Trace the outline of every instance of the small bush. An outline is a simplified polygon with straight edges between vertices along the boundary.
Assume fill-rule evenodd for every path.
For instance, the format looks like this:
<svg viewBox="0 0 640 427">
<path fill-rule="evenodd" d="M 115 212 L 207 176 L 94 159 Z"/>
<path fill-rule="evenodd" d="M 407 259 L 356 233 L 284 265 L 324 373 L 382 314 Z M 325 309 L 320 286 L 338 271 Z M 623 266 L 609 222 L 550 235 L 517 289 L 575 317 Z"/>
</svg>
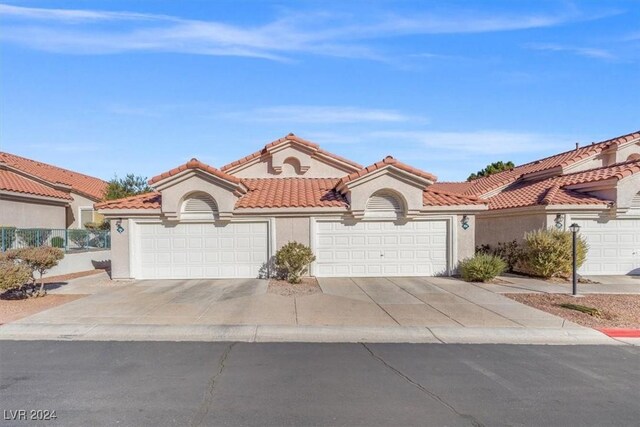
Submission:
<svg viewBox="0 0 640 427">
<path fill-rule="evenodd" d="M 32 280 L 32 270 L 27 265 L 6 259 L 7 258 L 0 260 L 0 291 L 13 291 L 20 288 Z"/>
<path fill-rule="evenodd" d="M 101 222 L 88 222 L 84 224 L 84 225 L 87 230 L 94 231 L 101 231 L 110 230 L 110 224 L 108 220 L 105 220 Z"/>
<path fill-rule="evenodd" d="M 4 250 L 11 249 L 16 239 L 16 227 L 0 226 L 0 250 Z"/>
<path fill-rule="evenodd" d="M 89 239 L 89 232 L 85 230 L 81 229 L 72 229 L 68 231 L 68 237 L 75 245 L 81 249 L 86 247 L 88 243 Z"/>
<path fill-rule="evenodd" d="M 64 238 L 58 236 L 51 238 L 51 246 L 55 248 L 64 248 L 64 242 L 65 244 Z"/>
<path fill-rule="evenodd" d="M 544 278 L 559 277 L 567 277 L 571 276 L 573 259 L 572 252 L 572 232 L 560 230 L 550 228 L 526 233 L 522 247 L 522 257 L 517 267 L 518 271 L 530 275 Z M 580 267 L 585 262 L 588 247 L 584 239 L 578 235 L 577 244 L 577 266 Z"/>
<path fill-rule="evenodd" d="M 309 247 L 297 242 L 289 242 L 276 252 L 275 259 L 275 265 L 277 269 L 281 271 L 286 279 L 290 283 L 300 283 L 302 275 L 303 275 L 308 271 L 309 265 L 311 262 L 315 261 L 315 257 Z"/>
<path fill-rule="evenodd" d="M 459 271 L 463 279 L 464 280 L 470 282 L 485 282 L 492 279 L 501 274 L 506 270 L 507 264 L 503 259 L 497 256 L 488 254 L 483 254 L 481 253 L 460 262 L 459 267 Z"/>
<path fill-rule="evenodd" d="M 46 294 L 44 290 L 44 282 L 42 278 L 45 272 L 56 266 L 60 260 L 64 258 L 64 252 L 60 249 L 46 246 L 35 248 L 25 248 L 16 251 L 16 256 L 20 263 L 28 266 L 33 273 L 38 272 L 40 276 L 40 287 L 39 291 L 35 293 L 35 296 L 42 296 Z"/>
<path fill-rule="evenodd" d="M 16 234 L 24 246 L 29 247 L 39 247 L 45 245 L 51 235 L 52 229 L 35 229 L 17 229 Z"/>
<path fill-rule="evenodd" d="M 484 245 L 479 246 L 476 250 L 477 253 L 483 253 L 497 256 L 503 259 L 507 264 L 507 271 L 514 272 L 523 255 L 523 251 L 521 245 L 515 240 L 508 242 L 499 242 L 496 246 Z"/>
</svg>

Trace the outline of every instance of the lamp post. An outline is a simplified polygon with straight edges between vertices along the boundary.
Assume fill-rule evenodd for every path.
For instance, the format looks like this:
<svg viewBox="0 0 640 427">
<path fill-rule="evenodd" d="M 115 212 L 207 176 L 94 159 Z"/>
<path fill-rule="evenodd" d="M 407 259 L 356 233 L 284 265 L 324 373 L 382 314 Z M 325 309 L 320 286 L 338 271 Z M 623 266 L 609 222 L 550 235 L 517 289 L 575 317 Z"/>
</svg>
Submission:
<svg viewBox="0 0 640 427">
<path fill-rule="evenodd" d="M 572 250 L 573 266 L 573 270 L 572 295 L 577 297 L 577 234 L 580 230 L 580 226 L 576 223 L 574 223 L 569 226 L 569 229 L 572 233 Z"/>
</svg>

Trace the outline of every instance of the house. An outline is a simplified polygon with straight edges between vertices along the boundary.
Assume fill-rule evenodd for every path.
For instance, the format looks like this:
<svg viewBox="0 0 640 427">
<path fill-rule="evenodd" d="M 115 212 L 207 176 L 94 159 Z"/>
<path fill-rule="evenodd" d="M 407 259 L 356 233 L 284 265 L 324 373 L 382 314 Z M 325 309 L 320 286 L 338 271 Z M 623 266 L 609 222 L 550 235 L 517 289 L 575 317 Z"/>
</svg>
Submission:
<svg viewBox="0 0 640 427">
<path fill-rule="evenodd" d="M 580 232 L 589 245 L 588 256 L 579 273 L 592 275 L 615 274 L 640 274 L 640 132 L 635 132 L 623 136 L 581 147 L 470 182 L 458 183 L 436 183 L 432 188 L 458 194 L 465 197 L 477 197 L 489 200 L 488 210 L 477 213 L 475 231 L 477 245 L 495 245 L 500 242 L 520 241 L 528 231 L 551 227 L 566 230 L 573 222 L 581 226 Z"/>
<path fill-rule="evenodd" d="M 20 228 L 45 228 L 54 229 L 83 228 L 85 223 L 101 221 L 102 217 L 93 208 L 94 203 L 102 200 L 108 183 L 100 179 L 8 153 L 0 151 L 0 226 L 8 226 Z"/>
<path fill-rule="evenodd" d="M 173 278 L 208 278 L 257 277 L 263 274 L 276 250 L 291 240 L 310 245 L 317 258 L 311 267 L 311 274 L 317 276 L 412 276 L 452 274 L 459 260 L 473 255 L 475 248 L 475 214 L 487 211 L 487 202 L 473 195 L 468 196 L 435 189 L 436 177 L 390 157 L 366 167 L 326 151 L 316 144 L 290 134 L 241 159 L 217 169 L 194 159 L 149 180 L 154 192 L 128 198 L 99 203 L 94 206 L 112 222 L 112 274 L 114 278 L 158 279 Z"/>
</svg>

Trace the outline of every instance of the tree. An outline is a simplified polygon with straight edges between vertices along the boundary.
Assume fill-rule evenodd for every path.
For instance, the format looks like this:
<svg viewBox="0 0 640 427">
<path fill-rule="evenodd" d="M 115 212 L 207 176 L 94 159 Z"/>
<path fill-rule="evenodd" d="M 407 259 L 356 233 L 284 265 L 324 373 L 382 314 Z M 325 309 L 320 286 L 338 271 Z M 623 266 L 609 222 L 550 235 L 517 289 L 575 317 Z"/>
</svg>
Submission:
<svg viewBox="0 0 640 427">
<path fill-rule="evenodd" d="M 307 271 L 310 263 L 316 259 L 309 247 L 297 242 L 289 242 L 276 252 L 275 259 L 275 265 L 285 276 L 287 281 L 293 284 L 300 283 L 302 274 L 303 276 Z"/>
<path fill-rule="evenodd" d="M 60 249 L 47 246 L 42 246 L 35 248 L 26 248 L 18 250 L 16 255 L 19 260 L 30 268 L 34 273 L 38 272 L 40 276 L 40 289 L 32 296 L 43 296 L 47 293 L 44 290 L 44 282 L 43 277 L 44 273 L 57 265 L 60 260 L 64 257 L 64 252 Z"/>
<path fill-rule="evenodd" d="M 116 176 L 111 180 L 109 182 L 105 194 L 105 200 L 113 200 L 133 196 L 150 192 L 152 189 L 148 186 L 146 177 L 136 176 L 133 174 L 127 174 L 125 178 L 119 178 Z"/>
<path fill-rule="evenodd" d="M 515 164 L 511 161 L 504 162 L 502 161 L 498 161 L 488 165 L 483 169 L 475 173 L 472 173 L 467 179 L 467 181 L 471 181 L 497 173 L 514 168 Z"/>
</svg>

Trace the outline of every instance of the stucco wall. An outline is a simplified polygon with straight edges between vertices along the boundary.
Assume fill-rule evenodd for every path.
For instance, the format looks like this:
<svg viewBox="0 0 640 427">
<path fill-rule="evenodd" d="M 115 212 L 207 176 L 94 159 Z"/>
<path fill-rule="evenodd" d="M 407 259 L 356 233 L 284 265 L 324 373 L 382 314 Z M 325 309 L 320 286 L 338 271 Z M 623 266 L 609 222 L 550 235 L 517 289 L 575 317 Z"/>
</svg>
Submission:
<svg viewBox="0 0 640 427">
<path fill-rule="evenodd" d="M 350 172 L 342 170 L 311 157 L 309 170 L 302 174 L 297 174 L 291 167 L 283 167 L 282 172 L 278 175 L 271 167 L 271 161 L 268 159 L 259 162 L 246 168 L 233 173 L 232 174 L 238 177 L 245 178 L 272 178 L 293 177 L 316 178 L 338 178 L 348 175 Z"/>
<path fill-rule="evenodd" d="M 543 213 L 534 213 L 530 214 L 494 217 L 479 215 L 476 218 L 476 234 L 475 245 L 481 245 L 485 244 L 494 245 L 500 242 L 509 242 L 514 240 L 521 241 L 525 232 L 532 231 L 547 227 L 547 216 Z"/>
<path fill-rule="evenodd" d="M 0 225 L 13 226 L 20 228 L 49 228 L 64 229 L 66 224 L 66 209 L 64 205 L 60 204 L 48 204 L 32 199 L 10 199 L 4 196 L 0 196 Z"/>
<path fill-rule="evenodd" d="M 92 270 L 96 268 L 106 268 L 110 262 L 111 254 L 110 250 L 103 250 L 99 251 L 91 251 L 65 254 L 65 257 L 61 260 L 57 266 L 47 272 L 43 277 L 48 277 L 73 273 Z"/>
<path fill-rule="evenodd" d="M 276 218 L 276 223 L 275 227 L 276 235 L 276 249 L 280 248 L 287 243 L 291 241 L 295 241 L 310 246 L 310 217 L 294 218 L 282 217 L 284 218 Z"/>
<path fill-rule="evenodd" d="M 93 207 L 95 201 L 82 196 L 75 193 L 70 193 L 74 200 L 70 204 L 67 210 L 66 223 L 68 228 L 82 228 L 80 223 L 79 212 L 79 207 Z"/>
<path fill-rule="evenodd" d="M 465 230 L 462 227 L 462 221 L 463 215 L 457 215 L 456 222 L 452 225 L 456 228 L 457 236 L 457 258 L 458 262 L 466 258 L 472 257 L 475 253 L 475 238 L 477 222 L 474 215 L 468 215 L 468 220 L 469 228 Z"/>
<path fill-rule="evenodd" d="M 110 220 L 111 228 L 111 270 L 113 279 L 125 279 L 130 278 L 129 249 L 129 240 L 131 233 L 130 221 L 124 220 L 122 224 L 124 231 L 123 233 L 118 233 L 116 229 L 115 220 Z"/>
</svg>

